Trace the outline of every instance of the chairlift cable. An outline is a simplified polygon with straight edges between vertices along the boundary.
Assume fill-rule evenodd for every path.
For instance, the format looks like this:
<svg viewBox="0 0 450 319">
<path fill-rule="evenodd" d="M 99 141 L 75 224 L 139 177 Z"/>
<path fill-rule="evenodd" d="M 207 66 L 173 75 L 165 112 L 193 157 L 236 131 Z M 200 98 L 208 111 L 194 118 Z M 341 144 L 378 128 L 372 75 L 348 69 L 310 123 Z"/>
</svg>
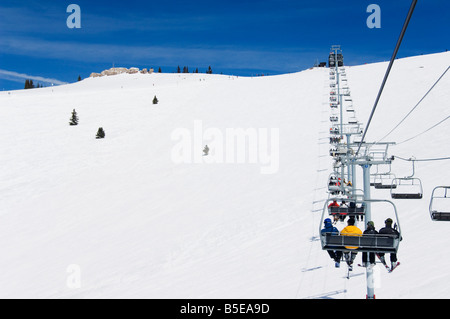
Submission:
<svg viewBox="0 0 450 319">
<path fill-rule="evenodd" d="M 418 0 L 413 0 L 404 24 L 398 40 L 392 56 L 381 86 L 379 91 L 368 121 L 357 150 L 355 155 L 359 155 L 358 154 L 363 143 L 367 132 L 379 101 L 385 85 L 389 76 L 392 67 L 396 57 L 407 28 Z"/>
<path fill-rule="evenodd" d="M 450 118 L 450 116 L 448 116 L 436 124 L 424 131 L 414 136 L 403 141 L 399 143 L 396 144 L 399 145 L 401 144 L 409 141 L 420 136 L 421 135 L 426 133 L 439 125 Z"/>
<path fill-rule="evenodd" d="M 394 157 L 401 160 L 408 161 L 426 162 L 431 161 L 449 160 L 450 160 L 450 157 L 431 158 L 429 159 L 411 159 L 413 158 L 408 159 L 393 155 L 395 156 L 392 157 Z"/>
<path fill-rule="evenodd" d="M 448 66 L 446 70 L 444 72 L 439 78 L 433 85 L 420 100 L 408 113 L 393 129 L 377 142 L 377 143 L 382 141 L 401 125 L 406 119 L 422 102 L 434 88 L 440 81 L 444 76 L 450 68 L 450 66 Z"/>
</svg>

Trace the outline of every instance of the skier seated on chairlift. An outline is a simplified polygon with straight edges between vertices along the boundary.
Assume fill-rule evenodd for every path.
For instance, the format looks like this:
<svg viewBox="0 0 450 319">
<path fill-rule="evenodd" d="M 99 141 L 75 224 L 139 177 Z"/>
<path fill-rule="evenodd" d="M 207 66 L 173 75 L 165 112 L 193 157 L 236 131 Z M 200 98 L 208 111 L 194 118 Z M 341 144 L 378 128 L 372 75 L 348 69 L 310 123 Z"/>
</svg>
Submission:
<svg viewBox="0 0 450 319">
<path fill-rule="evenodd" d="M 333 176 L 331 176 L 329 182 L 329 186 L 333 186 L 336 185 L 336 178 Z"/>
<path fill-rule="evenodd" d="M 375 253 L 371 252 L 370 253 L 364 252 L 362 254 L 362 258 L 363 266 L 368 267 L 374 267 L 375 265 Z M 378 233 L 375 228 L 374 222 L 373 221 L 369 221 L 368 223 L 367 221 L 367 227 L 365 231 L 362 233 L 365 235 L 374 235 L 378 234 Z"/>
<path fill-rule="evenodd" d="M 362 232 L 359 228 L 355 226 L 355 220 L 354 218 L 350 218 L 347 222 L 348 226 L 343 229 L 340 234 L 343 236 L 362 236 Z M 357 247 L 348 246 L 344 247 L 350 251 L 344 252 L 344 257 L 350 270 L 354 269 L 353 268 L 353 262 L 356 257 L 357 253 L 357 252 L 353 251 L 351 251 L 359 248 Z"/>
<path fill-rule="evenodd" d="M 349 207 L 352 213 L 351 217 L 356 218 L 357 221 L 363 220 L 363 216 L 359 214 L 356 214 L 356 210 L 358 207 L 357 208 L 356 202 L 352 201 L 349 202 Z M 362 208 L 363 205 L 362 204 L 359 208 Z"/>
<path fill-rule="evenodd" d="M 393 229 L 392 227 L 393 219 L 389 218 L 385 220 L 385 227 L 384 227 L 379 230 L 379 234 L 385 235 L 389 235 L 393 237 L 398 238 L 400 235 L 398 231 L 396 229 L 396 224 Z M 397 254 L 395 253 L 391 253 L 390 255 L 391 269 L 392 270 L 399 264 L 397 258 Z M 378 256 L 383 264 L 384 264 L 387 269 L 388 267 L 385 260 L 384 253 L 379 253 Z M 402 238 L 400 238 L 401 242 Z"/>
<path fill-rule="evenodd" d="M 331 233 L 329 234 L 335 235 L 339 235 L 339 230 L 335 227 L 332 224 L 331 219 L 328 218 L 324 220 L 324 227 L 321 231 L 322 234 Z M 335 262 L 335 267 L 338 268 L 340 267 L 340 262 L 342 255 L 342 251 L 327 250 L 327 251 L 329 255 Z"/>
<path fill-rule="evenodd" d="M 347 208 L 349 207 L 347 203 L 343 200 L 342 201 L 339 207 L 342 208 Z M 345 221 L 345 219 L 347 216 L 343 214 L 341 214 L 340 216 L 339 214 L 339 219 L 341 222 Z"/>
<path fill-rule="evenodd" d="M 328 205 L 328 208 L 335 207 L 339 207 L 339 205 L 336 200 L 332 200 L 334 201 Z"/>
</svg>

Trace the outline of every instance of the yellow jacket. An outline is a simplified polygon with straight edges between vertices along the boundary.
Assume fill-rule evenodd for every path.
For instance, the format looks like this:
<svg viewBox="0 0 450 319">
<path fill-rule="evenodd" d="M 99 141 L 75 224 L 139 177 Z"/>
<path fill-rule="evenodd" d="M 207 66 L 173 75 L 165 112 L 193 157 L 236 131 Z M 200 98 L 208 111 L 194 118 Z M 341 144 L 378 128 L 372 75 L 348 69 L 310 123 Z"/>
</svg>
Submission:
<svg viewBox="0 0 450 319">
<path fill-rule="evenodd" d="M 362 231 L 357 227 L 353 225 L 349 225 L 342 230 L 340 234 L 343 236 L 362 236 Z M 351 249 L 357 249 L 358 247 L 347 246 L 344 248 Z"/>
</svg>

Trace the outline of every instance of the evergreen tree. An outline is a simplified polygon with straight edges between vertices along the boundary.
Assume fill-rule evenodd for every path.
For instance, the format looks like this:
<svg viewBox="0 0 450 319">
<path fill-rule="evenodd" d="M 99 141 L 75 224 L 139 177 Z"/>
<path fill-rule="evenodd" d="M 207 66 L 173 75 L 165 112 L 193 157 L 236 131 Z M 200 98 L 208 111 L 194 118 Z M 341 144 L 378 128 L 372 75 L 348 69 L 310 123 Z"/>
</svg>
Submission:
<svg viewBox="0 0 450 319">
<path fill-rule="evenodd" d="M 196 68 L 195 73 L 198 73 L 198 68 Z"/>
<path fill-rule="evenodd" d="M 157 98 L 155 94 L 153 101 L 153 104 L 158 104 L 159 100 Z"/>
<path fill-rule="evenodd" d="M 35 87 L 32 80 L 30 80 L 26 79 L 25 83 L 25 87 L 23 88 L 28 89 L 30 89 L 35 88 Z"/>
<path fill-rule="evenodd" d="M 78 119 L 77 112 L 76 113 L 75 109 L 73 109 L 72 116 L 70 120 L 69 124 L 73 126 L 74 125 L 78 125 L 79 117 Z"/>
<path fill-rule="evenodd" d="M 80 75 L 79 74 L 78 81 L 81 81 L 82 80 Z"/>
<path fill-rule="evenodd" d="M 212 66 L 209 66 L 207 71 L 205 72 L 208 74 L 212 74 L 213 73 L 211 67 Z"/>
<path fill-rule="evenodd" d="M 96 139 L 100 139 L 105 137 L 105 133 L 102 127 L 100 127 L 97 132 L 96 137 Z"/>
<path fill-rule="evenodd" d="M 158 73 L 162 73 L 161 67 L 159 67 L 158 72 Z"/>
<path fill-rule="evenodd" d="M 179 67 L 178 65 L 177 72 L 177 73 L 181 73 L 180 65 Z"/>
</svg>

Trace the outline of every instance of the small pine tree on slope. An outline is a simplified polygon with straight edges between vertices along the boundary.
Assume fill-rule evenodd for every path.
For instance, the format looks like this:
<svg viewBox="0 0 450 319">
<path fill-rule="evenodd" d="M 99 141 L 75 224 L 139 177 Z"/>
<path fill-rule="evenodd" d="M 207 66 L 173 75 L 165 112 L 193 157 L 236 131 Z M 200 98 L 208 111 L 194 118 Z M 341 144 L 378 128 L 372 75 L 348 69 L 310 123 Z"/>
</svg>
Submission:
<svg viewBox="0 0 450 319">
<path fill-rule="evenodd" d="M 96 139 L 101 139 L 105 137 L 105 133 L 102 127 L 100 127 L 97 132 L 96 137 Z"/>
<path fill-rule="evenodd" d="M 76 109 L 73 109 L 72 114 L 72 116 L 69 123 L 71 126 L 78 125 L 79 117 L 78 119 L 77 112 L 74 110 Z"/>
</svg>

